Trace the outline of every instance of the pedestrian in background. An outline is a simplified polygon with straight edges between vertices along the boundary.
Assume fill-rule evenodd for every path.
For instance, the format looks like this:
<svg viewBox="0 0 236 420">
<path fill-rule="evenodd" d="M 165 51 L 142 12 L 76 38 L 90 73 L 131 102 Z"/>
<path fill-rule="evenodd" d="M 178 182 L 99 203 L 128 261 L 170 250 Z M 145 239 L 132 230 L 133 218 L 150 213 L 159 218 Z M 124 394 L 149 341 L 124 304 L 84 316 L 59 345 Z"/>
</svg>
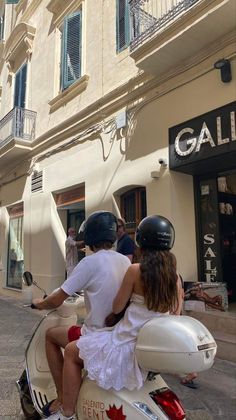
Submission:
<svg viewBox="0 0 236 420">
<path fill-rule="evenodd" d="M 124 219 L 120 218 L 117 218 L 118 222 L 117 241 L 117 246 L 116 251 L 128 257 L 132 263 L 135 250 L 135 244 L 131 237 L 128 234 L 126 230 L 126 223 Z"/>
<path fill-rule="evenodd" d="M 78 248 L 82 246 L 83 246 L 83 241 L 76 241 L 76 232 L 74 228 L 70 227 L 68 230 L 68 236 L 65 242 L 66 258 L 66 266 L 67 278 L 71 274 L 73 270 L 78 263 Z"/>
</svg>

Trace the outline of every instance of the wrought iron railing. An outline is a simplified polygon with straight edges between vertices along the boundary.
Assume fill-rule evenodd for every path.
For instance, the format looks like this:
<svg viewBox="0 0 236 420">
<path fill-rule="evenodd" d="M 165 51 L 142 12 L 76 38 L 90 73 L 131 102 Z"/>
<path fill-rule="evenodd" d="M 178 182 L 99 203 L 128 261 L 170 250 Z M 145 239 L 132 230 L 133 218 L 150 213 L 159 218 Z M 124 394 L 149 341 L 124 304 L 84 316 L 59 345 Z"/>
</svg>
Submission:
<svg viewBox="0 0 236 420">
<path fill-rule="evenodd" d="M 19 138 L 24 140 L 27 142 L 31 142 L 35 137 L 36 112 L 25 109 L 19 107 L 15 107 L 7 114 L 4 117 L 0 122 L 0 148 L 7 144 L 10 140 Z"/>
<path fill-rule="evenodd" d="M 130 48 L 132 52 L 149 38 L 157 32 L 172 22 L 196 3 L 201 0 L 129 0 L 130 10 L 130 35 L 131 39 Z"/>
</svg>

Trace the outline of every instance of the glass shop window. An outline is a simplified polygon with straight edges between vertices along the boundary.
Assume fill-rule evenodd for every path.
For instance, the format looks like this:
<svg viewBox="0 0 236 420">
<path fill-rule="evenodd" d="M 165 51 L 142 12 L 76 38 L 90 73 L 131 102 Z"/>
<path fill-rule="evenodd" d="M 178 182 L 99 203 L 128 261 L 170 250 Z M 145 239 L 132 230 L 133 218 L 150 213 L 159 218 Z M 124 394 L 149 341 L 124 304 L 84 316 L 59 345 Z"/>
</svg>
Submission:
<svg viewBox="0 0 236 420">
<path fill-rule="evenodd" d="M 8 253 L 8 259 L 7 282 L 7 287 L 11 287 L 17 289 L 22 289 L 22 275 L 24 271 L 24 265 L 23 242 L 23 204 L 20 204 L 9 209 L 9 230 Z"/>
</svg>

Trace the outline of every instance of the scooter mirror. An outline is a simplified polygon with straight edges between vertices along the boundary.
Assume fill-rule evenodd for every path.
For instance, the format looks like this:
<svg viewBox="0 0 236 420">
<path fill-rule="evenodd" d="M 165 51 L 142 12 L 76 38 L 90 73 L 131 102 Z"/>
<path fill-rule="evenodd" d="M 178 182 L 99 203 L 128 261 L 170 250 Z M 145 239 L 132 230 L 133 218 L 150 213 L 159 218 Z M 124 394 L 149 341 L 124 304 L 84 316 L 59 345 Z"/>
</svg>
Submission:
<svg viewBox="0 0 236 420">
<path fill-rule="evenodd" d="M 25 285 L 30 286 L 33 284 L 33 277 L 31 273 L 32 272 L 26 271 L 23 274 L 23 281 Z"/>
</svg>

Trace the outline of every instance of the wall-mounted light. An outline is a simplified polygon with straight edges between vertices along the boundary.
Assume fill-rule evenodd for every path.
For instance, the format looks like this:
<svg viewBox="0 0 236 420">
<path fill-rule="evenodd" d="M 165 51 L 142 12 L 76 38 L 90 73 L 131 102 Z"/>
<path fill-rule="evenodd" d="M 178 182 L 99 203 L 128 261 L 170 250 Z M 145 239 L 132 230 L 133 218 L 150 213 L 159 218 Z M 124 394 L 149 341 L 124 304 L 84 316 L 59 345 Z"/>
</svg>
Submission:
<svg viewBox="0 0 236 420">
<path fill-rule="evenodd" d="M 227 83 L 231 81 L 232 80 L 231 65 L 229 60 L 227 59 L 221 59 L 214 63 L 214 68 L 220 70 L 221 74 L 221 80 L 223 83 Z"/>
</svg>

